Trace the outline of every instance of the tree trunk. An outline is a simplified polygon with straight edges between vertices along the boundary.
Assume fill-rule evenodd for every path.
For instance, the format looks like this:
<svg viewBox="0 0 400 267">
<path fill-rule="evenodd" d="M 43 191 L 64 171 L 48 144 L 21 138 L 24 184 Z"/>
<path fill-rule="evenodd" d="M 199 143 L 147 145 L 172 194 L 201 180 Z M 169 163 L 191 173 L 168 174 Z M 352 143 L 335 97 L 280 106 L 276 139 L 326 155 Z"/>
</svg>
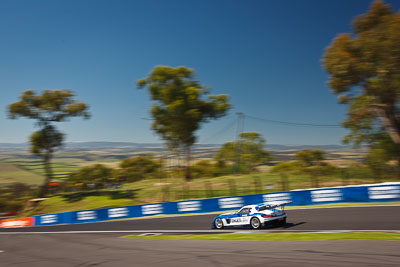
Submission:
<svg viewBox="0 0 400 267">
<path fill-rule="evenodd" d="M 51 155 L 50 152 L 47 152 L 47 153 L 43 155 L 43 161 L 45 172 L 45 179 L 43 183 L 40 188 L 38 197 L 41 198 L 45 197 L 47 195 L 48 191 L 48 185 L 52 178 L 52 172 L 50 163 L 51 159 Z"/>
<path fill-rule="evenodd" d="M 190 181 L 191 179 L 190 167 L 191 155 L 191 147 L 188 145 L 186 145 L 185 148 L 185 158 L 186 162 L 185 171 L 185 181 Z"/>
<path fill-rule="evenodd" d="M 380 105 L 374 104 L 376 105 L 372 105 L 375 107 L 375 111 L 382 123 L 382 125 L 386 130 L 391 138 L 395 144 L 400 144 L 400 128 L 398 123 L 394 117 L 389 111 L 388 113 L 386 106 L 382 107 Z"/>
</svg>

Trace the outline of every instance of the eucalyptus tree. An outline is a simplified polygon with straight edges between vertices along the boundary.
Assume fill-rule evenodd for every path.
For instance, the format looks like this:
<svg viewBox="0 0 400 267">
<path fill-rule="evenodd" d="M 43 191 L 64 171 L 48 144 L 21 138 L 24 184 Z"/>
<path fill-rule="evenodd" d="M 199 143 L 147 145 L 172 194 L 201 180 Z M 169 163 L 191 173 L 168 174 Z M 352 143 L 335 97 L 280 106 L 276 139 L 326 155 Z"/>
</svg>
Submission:
<svg viewBox="0 0 400 267">
<path fill-rule="evenodd" d="M 46 177 L 39 191 L 39 197 L 45 196 L 48 191 L 48 184 L 51 180 L 53 176 L 51 166 L 51 162 L 54 152 L 62 147 L 64 138 L 64 134 L 57 130 L 54 124 L 57 122 L 62 122 L 67 120 L 71 117 L 75 117 L 80 116 L 86 119 L 90 117 L 87 104 L 78 101 L 74 99 L 74 92 L 67 90 L 44 90 L 41 94 L 37 94 L 32 90 L 27 90 L 20 95 L 19 101 L 13 103 L 8 106 L 8 114 L 10 119 L 15 119 L 22 117 L 35 120 L 35 126 L 40 128 L 30 136 L 31 152 L 36 155 L 42 157 Z"/>
<path fill-rule="evenodd" d="M 347 119 L 343 122 L 343 126 L 349 129 L 350 133 L 344 138 L 345 144 L 350 142 L 356 145 L 365 143 L 375 146 L 379 145 L 381 137 L 388 136 L 392 146 L 397 147 L 393 151 L 392 157 L 400 163 L 400 12 L 393 12 L 389 6 L 380 1 L 374 1 L 368 12 L 355 18 L 352 24 L 352 33 L 339 34 L 327 48 L 323 57 L 323 64 L 330 77 L 328 84 L 334 94 L 338 95 L 339 102 L 348 105 Z"/>
<path fill-rule="evenodd" d="M 166 141 L 168 147 L 173 148 L 182 148 L 185 155 L 186 166 L 185 171 L 185 176 L 186 180 L 190 180 L 191 147 L 196 141 L 196 137 L 195 132 L 200 128 L 201 124 L 210 120 L 219 118 L 225 115 L 230 107 L 227 95 L 210 95 L 209 90 L 194 79 L 194 70 L 184 67 L 156 66 L 146 78 L 142 79 L 137 82 L 138 88 L 147 88 L 153 103 L 151 110 L 151 115 L 153 118 L 152 129 Z"/>
</svg>

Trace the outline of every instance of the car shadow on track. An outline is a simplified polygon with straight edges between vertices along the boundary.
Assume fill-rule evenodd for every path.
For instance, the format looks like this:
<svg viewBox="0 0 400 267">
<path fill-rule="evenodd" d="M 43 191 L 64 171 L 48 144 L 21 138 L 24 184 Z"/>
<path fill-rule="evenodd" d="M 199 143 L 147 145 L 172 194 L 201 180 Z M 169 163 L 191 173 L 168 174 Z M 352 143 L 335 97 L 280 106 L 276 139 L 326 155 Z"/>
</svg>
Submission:
<svg viewBox="0 0 400 267">
<path fill-rule="evenodd" d="M 298 226 L 299 225 L 305 224 L 307 222 L 301 222 L 297 223 L 286 223 L 285 225 L 277 226 L 273 226 L 267 227 L 264 229 L 279 229 L 283 228 L 286 229 Z"/>
</svg>

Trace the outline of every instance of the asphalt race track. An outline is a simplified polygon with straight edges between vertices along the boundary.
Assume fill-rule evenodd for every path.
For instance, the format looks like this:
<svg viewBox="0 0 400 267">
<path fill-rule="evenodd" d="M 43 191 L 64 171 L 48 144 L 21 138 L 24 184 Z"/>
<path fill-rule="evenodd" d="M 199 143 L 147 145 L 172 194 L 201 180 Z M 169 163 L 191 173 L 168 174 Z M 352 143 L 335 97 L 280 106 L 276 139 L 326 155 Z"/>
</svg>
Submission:
<svg viewBox="0 0 400 267">
<path fill-rule="evenodd" d="M 282 227 L 274 227 L 269 230 L 311 231 L 326 230 L 400 230 L 400 206 L 375 206 L 373 207 L 356 207 L 334 208 L 321 208 L 309 209 L 287 210 L 288 217 L 286 226 Z M 110 231 L 143 230 L 148 231 L 161 230 L 210 230 L 212 220 L 215 214 L 209 214 L 205 215 L 185 216 L 157 218 L 146 218 L 134 220 L 115 221 L 69 225 L 47 226 L 6 229 L 0 229 L 0 232 L 32 232 L 67 231 Z"/>
<path fill-rule="evenodd" d="M 300 241 L 294 242 L 222 241 L 163 240 L 125 239 L 118 236 L 107 234 L 52 234 L 30 235 L 16 234 L 16 235 L 0 235 L 0 249 L 5 252 L 0 253 L 0 266 L 5 267 L 11 266 L 26 267 L 74 267 L 95 266 L 108 267 L 149 266 L 153 267 L 164 266 L 178 267 L 245 266 L 325 266 L 400 266 L 400 241 Z"/>
<path fill-rule="evenodd" d="M 169 217 L 71 225 L 6 229 L 0 229 L 0 266 L 43 267 L 98 266 L 188 266 L 192 267 L 203 266 L 362 266 L 400 266 L 400 242 L 396 241 L 265 241 L 210 241 L 131 239 L 119 238 L 131 231 L 158 232 L 167 231 L 210 231 L 210 222 L 215 215 L 197 215 L 191 216 Z M 382 230 L 387 231 L 400 229 L 400 206 L 339 208 L 288 210 L 288 223 L 286 227 L 267 229 L 274 231 Z M 88 231 L 92 233 L 73 233 L 64 231 Z M 217 233 L 225 231 L 211 230 Z M 101 233 L 95 231 L 110 231 Z M 239 230 L 253 232 L 249 230 Z"/>
</svg>

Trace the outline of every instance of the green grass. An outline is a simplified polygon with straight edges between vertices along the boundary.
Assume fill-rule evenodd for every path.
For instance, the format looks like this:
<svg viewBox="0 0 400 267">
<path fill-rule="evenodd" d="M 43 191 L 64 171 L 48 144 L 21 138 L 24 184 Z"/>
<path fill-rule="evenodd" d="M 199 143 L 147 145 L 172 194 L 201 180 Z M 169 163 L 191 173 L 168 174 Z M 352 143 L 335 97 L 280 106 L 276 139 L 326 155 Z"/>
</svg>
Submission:
<svg viewBox="0 0 400 267">
<path fill-rule="evenodd" d="M 320 241 L 343 240 L 372 240 L 395 241 L 400 241 L 400 234 L 396 233 L 366 232 L 352 232 L 348 233 L 268 233 L 246 234 L 217 234 L 195 235 L 164 235 L 146 236 L 128 235 L 123 238 L 142 239 L 156 239 L 179 240 L 208 240 L 231 241 Z"/>
<path fill-rule="evenodd" d="M 75 202 L 67 202 L 64 198 L 60 196 L 56 196 L 45 200 L 34 210 L 24 212 L 19 215 L 19 217 L 32 216 L 38 214 L 45 214 L 63 212 L 79 210 L 86 210 L 107 207 L 113 207 L 133 205 L 137 204 L 137 202 L 133 200 L 129 199 L 112 199 L 107 196 L 89 196 L 79 201 Z"/>
<path fill-rule="evenodd" d="M 33 185 L 42 183 L 44 176 L 40 175 L 40 174 L 23 169 L 16 165 L 5 163 L 0 163 L 0 184 L 7 184 L 17 182 L 25 183 L 28 184 Z"/>
</svg>

